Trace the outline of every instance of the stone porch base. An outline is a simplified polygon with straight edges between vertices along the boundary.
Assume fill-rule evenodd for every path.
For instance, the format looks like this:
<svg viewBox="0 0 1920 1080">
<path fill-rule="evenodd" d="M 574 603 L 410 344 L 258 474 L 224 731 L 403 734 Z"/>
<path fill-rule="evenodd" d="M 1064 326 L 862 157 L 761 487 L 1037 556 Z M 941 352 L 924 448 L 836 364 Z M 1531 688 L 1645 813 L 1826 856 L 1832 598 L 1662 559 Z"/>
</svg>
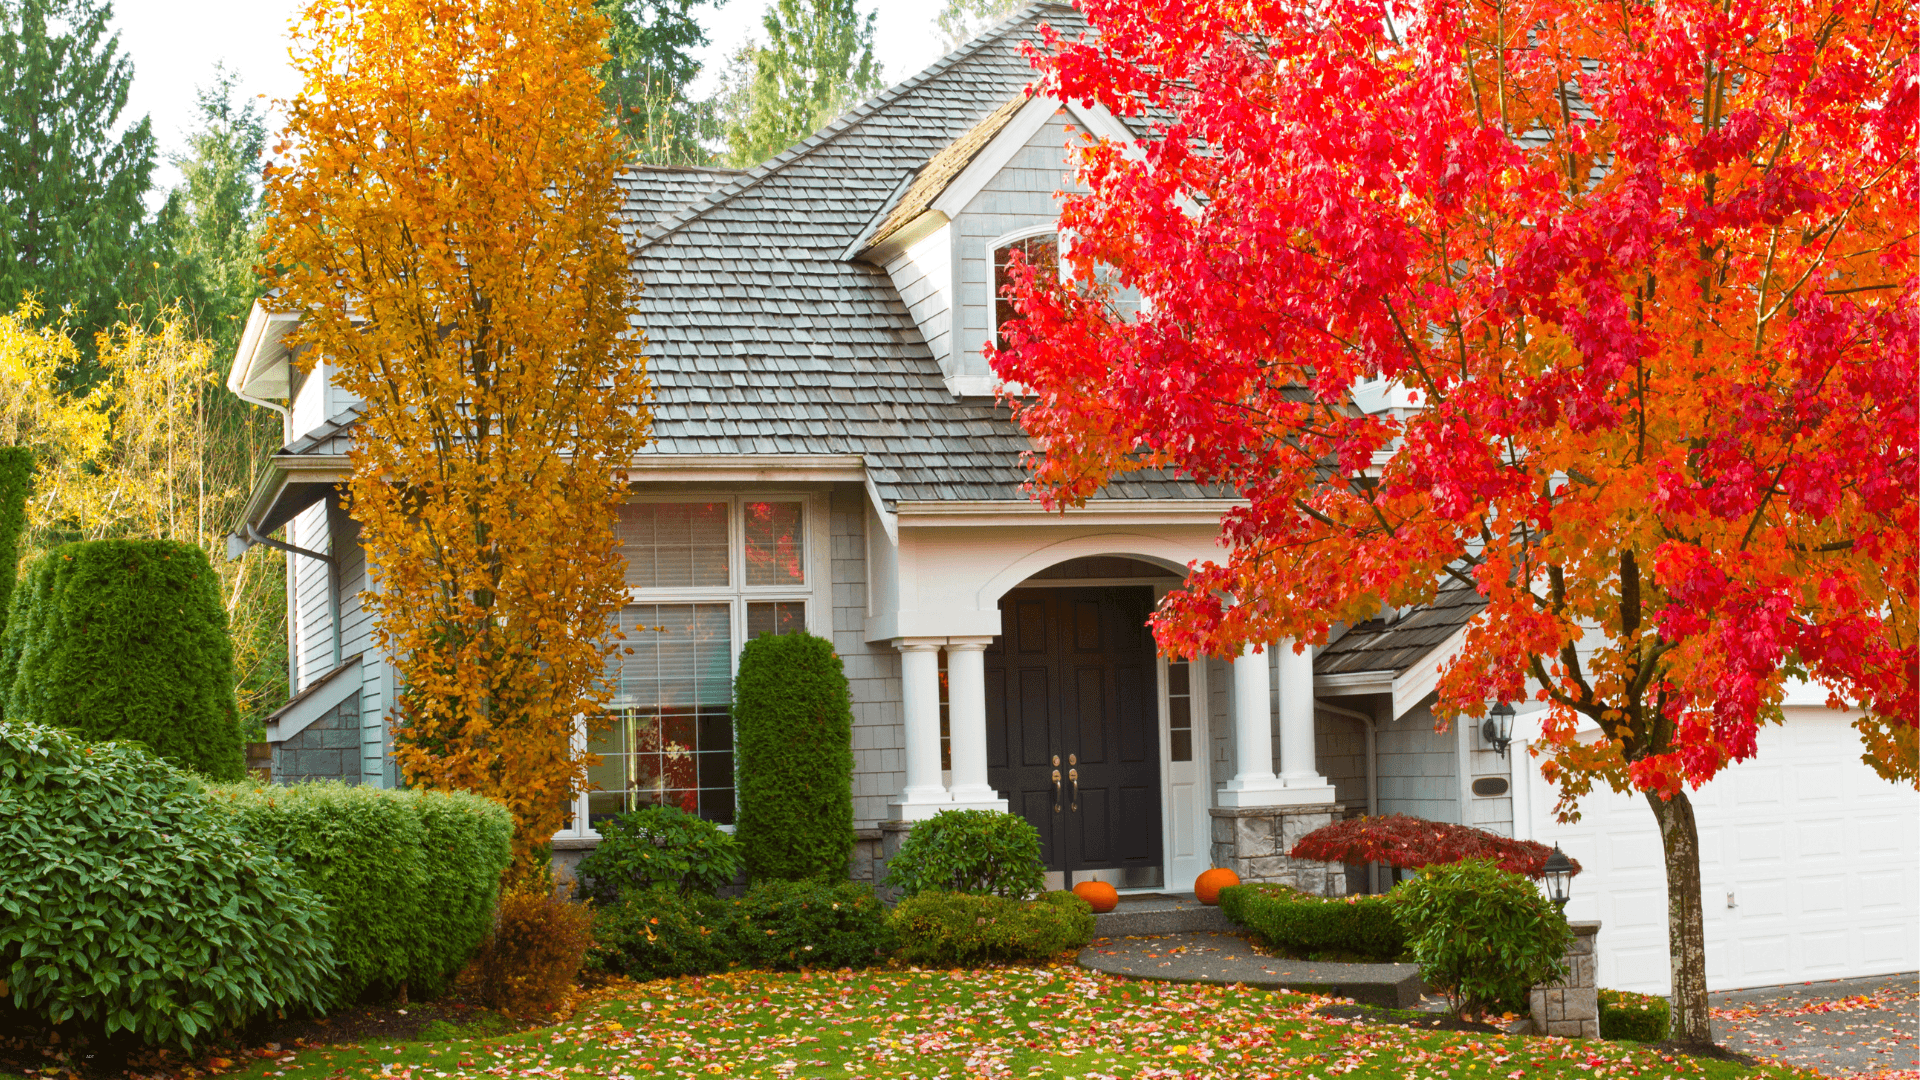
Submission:
<svg viewBox="0 0 1920 1080">
<path fill-rule="evenodd" d="M 1345 866 L 1341 864 L 1295 859 L 1287 854 L 1299 837 L 1339 819 L 1344 807 L 1337 804 L 1299 806 L 1212 808 L 1212 866 L 1232 869 L 1243 882 L 1284 884 L 1313 895 L 1338 896 L 1346 894 Z"/>
</svg>

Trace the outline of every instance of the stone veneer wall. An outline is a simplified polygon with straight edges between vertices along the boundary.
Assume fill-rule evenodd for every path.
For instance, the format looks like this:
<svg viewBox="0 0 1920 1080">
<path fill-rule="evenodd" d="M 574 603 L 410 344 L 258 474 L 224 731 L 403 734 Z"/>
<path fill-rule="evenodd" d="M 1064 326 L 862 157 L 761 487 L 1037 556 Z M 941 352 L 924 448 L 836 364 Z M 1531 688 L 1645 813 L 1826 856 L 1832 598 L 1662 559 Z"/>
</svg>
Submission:
<svg viewBox="0 0 1920 1080">
<path fill-rule="evenodd" d="M 358 695 L 350 695 L 336 707 L 294 736 L 272 746 L 272 780 L 283 784 L 325 779 L 357 784 L 361 781 L 360 744 L 360 701 Z"/>
<path fill-rule="evenodd" d="M 1600 1038 L 1599 1007 L 1597 996 L 1597 936 L 1601 922 L 1571 922 L 1575 937 L 1565 956 L 1568 973 L 1564 980 L 1534 988 L 1530 994 L 1530 1019 L 1534 1034 L 1579 1038 Z"/>
<path fill-rule="evenodd" d="M 1346 893 L 1344 865 L 1292 858 L 1287 853 L 1301 836 L 1343 817 L 1344 807 L 1334 805 L 1295 807 L 1212 808 L 1212 866 L 1232 869 L 1243 882 L 1273 883 L 1287 885 L 1313 895 L 1340 896 Z"/>
</svg>

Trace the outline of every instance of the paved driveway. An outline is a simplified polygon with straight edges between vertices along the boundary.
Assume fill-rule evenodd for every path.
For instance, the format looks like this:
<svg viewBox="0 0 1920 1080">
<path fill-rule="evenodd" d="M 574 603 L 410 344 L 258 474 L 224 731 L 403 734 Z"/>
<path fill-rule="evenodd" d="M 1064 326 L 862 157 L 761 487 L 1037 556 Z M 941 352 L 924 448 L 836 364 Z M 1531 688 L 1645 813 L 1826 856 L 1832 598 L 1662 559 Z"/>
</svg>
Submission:
<svg viewBox="0 0 1920 1080">
<path fill-rule="evenodd" d="M 1912 974 L 1802 984 L 1711 994 L 1714 1039 L 1731 1049 L 1801 1067 L 1811 1067 L 1830 1077 L 1896 1077 L 1920 1079 L 1920 1007 L 1920 976 Z"/>
</svg>

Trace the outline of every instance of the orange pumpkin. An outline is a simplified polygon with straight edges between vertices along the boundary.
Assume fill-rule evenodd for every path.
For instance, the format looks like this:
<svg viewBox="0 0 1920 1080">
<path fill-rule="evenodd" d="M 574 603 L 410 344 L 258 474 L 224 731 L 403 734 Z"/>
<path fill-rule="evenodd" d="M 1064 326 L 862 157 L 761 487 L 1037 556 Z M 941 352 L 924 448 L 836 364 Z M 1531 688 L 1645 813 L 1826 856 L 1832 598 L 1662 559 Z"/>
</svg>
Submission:
<svg viewBox="0 0 1920 1080">
<path fill-rule="evenodd" d="M 1220 890 L 1225 887 L 1237 885 L 1242 883 L 1236 872 L 1227 868 L 1214 868 L 1205 871 L 1197 877 L 1194 886 L 1196 897 L 1203 905 L 1217 905 Z"/>
<path fill-rule="evenodd" d="M 1089 904 L 1095 913 L 1104 913 L 1114 910 L 1118 902 L 1118 895 L 1114 886 L 1104 881 L 1090 880 L 1076 883 L 1071 891 Z"/>
</svg>

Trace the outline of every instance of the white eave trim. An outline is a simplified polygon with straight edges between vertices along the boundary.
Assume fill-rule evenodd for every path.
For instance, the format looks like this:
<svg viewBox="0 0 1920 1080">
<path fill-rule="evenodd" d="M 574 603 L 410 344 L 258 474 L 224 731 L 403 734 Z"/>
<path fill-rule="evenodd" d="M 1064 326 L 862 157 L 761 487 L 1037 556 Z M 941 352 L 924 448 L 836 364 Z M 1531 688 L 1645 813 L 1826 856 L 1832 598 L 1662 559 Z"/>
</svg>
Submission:
<svg viewBox="0 0 1920 1080">
<path fill-rule="evenodd" d="M 296 736 L 348 698 L 360 692 L 363 684 L 358 672 L 364 655 L 356 655 L 343 662 L 296 698 L 270 716 L 265 725 L 267 742 L 280 743 Z"/>
<path fill-rule="evenodd" d="M 228 388 L 243 399 L 287 397 L 291 394 L 290 355 L 283 344 L 284 336 L 299 323 L 299 315 L 272 312 L 256 299 L 249 313 L 227 381 Z"/>
<path fill-rule="evenodd" d="M 1245 500 L 1231 499 L 1189 500 L 1107 499 L 1090 501 L 1086 506 L 1062 511 L 1049 511 L 1035 501 L 898 501 L 894 508 L 902 526 L 920 525 L 975 526 L 998 525 L 1069 525 L 1141 523 L 1218 525 L 1221 515 L 1231 508 L 1249 505 Z"/>
<path fill-rule="evenodd" d="M 929 210 L 950 219 L 959 214 L 1038 132 L 1062 108 L 1070 113 L 1078 125 L 1097 137 L 1118 142 L 1127 148 L 1129 157 L 1142 156 L 1133 133 L 1107 110 L 1096 105 L 1037 96 L 1028 101 L 930 204 Z"/>
<path fill-rule="evenodd" d="M 1459 628 L 1438 647 L 1429 652 L 1408 669 L 1392 680 L 1392 715 L 1396 720 L 1420 705 L 1435 692 L 1444 667 L 1465 648 L 1468 623 Z"/>
</svg>

